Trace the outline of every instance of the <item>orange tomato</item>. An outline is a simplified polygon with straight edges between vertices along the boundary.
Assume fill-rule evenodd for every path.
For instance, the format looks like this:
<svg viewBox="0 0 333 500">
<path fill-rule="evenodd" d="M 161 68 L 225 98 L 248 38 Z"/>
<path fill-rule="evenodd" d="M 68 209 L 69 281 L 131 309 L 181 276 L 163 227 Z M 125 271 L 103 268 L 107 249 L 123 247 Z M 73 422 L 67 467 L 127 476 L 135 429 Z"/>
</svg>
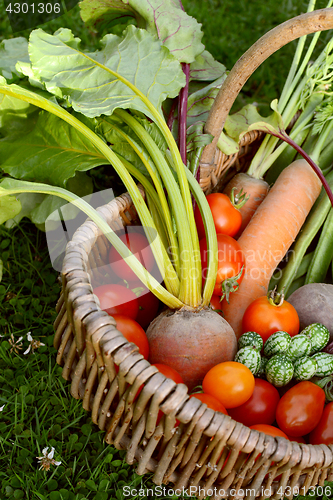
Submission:
<svg viewBox="0 0 333 500">
<path fill-rule="evenodd" d="M 176 384 L 181 383 L 185 384 L 180 374 L 174 369 L 173 368 L 161 363 L 155 363 L 151 366 L 155 366 L 159 371 L 160 372 L 168 378 L 172 379 Z"/>
<path fill-rule="evenodd" d="M 207 407 L 225 414 L 228 415 L 228 413 L 224 406 L 214 397 L 208 394 L 202 393 L 197 393 L 189 396 L 191 398 L 195 397 L 194 398 L 198 399 L 207 405 Z"/>
<path fill-rule="evenodd" d="M 250 429 L 257 430 L 266 434 L 274 437 L 277 436 L 284 437 L 284 438 L 289 440 L 288 436 L 282 431 L 278 428 L 274 426 L 266 424 L 256 424 L 251 426 L 250 425 Z"/>
<path fill-rule="evenodd" d="M 232 361 L 227 361 L 214 366 L 204 377 L 202 385 L 204 392 L 214 397 L 223 404 L 226 409 L 239 406 L 249 399 L 253 393 L 255 385 L 255 380 L 253 375 L 249 369 L 244 365 L 240 363 Z"/>
</svg>

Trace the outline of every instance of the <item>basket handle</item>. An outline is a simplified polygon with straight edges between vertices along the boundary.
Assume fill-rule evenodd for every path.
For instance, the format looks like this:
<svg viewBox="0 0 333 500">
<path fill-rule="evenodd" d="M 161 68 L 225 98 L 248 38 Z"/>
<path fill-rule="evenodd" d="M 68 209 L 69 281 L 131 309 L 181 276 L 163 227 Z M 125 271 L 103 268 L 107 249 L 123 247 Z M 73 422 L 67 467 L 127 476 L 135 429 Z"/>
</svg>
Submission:
<svg viewBox="0 0 333 500">
<path fill-rule="evenodd" d="M 230 110 L 236 98 L 248 79 L 253 73 L 269 56 L 288 43 L 302 36 L 319 31 L 324 31 L 333 28 L 333 8 L 325 8 L 306 13 L 293 18 L 277 26 L 264 35 L 247 50 L 236 63 L 230 72 L 222 85 L 211 109 L 205 127 L 205 132 L 214 135 L 212 143 L 206 146 L 201 157 L 201 166 L 213 166 L 215 157 L 217 141 L 223 129 L 224 124 Z"/>
</svg>

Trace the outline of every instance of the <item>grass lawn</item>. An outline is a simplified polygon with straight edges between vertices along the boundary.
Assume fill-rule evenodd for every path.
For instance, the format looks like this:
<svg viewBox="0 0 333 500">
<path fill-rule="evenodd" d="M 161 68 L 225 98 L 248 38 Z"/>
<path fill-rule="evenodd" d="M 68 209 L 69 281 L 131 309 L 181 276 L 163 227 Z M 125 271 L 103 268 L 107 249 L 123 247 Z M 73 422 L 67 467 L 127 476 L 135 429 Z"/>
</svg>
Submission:
<svg viewBox="0 0 333 500">
<path fill-rule="evenodd" d="M 48 255 L 45 234 L 35 227 L 25 218 L 19 225 L 12 229 L 0 228 L 0 316 L 0 499 L 57 500 L 118 500 L 135 497 L 132 493 L 126 496 L 122 487 L 131 486 L 137 490 L 155 487 L 148 476 L 137 476 L 134 467 L 127 465 L 123 458 L 125 454 L 104 443 L 102 433 L 91 421 L 89 414 L 82 409 L 81 401 L 76 401 L 69 393 L 69 384 L 61 378 L 61 368 L 55 364 L 56 352 L 52 345 L 56 303 L 60 290 L 56 272 L 51 266 Z M 273 26 L 305 10 L 307 4 L 300 0 L 284 0 L 278 4 L 275 0 L 261 1 L 184 0 L 185 9 L 203 24 L 206 48 L 229 69 L 250 45 Z M 254 100 L 266 107 L 281 88 L 291 61 L 294 45 L 290 44 L 259 69 L 246 85 L 237 105 Z M 75 35 L 82 37 L 86 45 L 97 43 L 97 38 L 85 32 L 76 7 L 69 14 L 42 27 L 52 32 L 62 25 L 73 29 Z M 0 15 L 0 40 L 12 36 L 3 9 Z M 148 498 L 177 499 L 166 492 L 162 495 L 149 494 Z M 147 498 L 139 493 L 137 498 Z M 333 495 L 316 498 L 331 498 Z M 54 455 L 49 453 L 54 447 Z"/>
</svg>

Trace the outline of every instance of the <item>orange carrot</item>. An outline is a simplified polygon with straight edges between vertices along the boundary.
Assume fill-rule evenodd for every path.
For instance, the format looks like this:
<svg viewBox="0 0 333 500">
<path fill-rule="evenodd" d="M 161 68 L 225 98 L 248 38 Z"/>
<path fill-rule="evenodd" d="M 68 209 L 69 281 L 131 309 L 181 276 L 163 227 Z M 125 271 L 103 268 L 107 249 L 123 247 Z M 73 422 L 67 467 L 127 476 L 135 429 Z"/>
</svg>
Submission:
<svg viewBox="0 0 333 500">
<path fill-rule="evenodd" d="M 238 241 L 245 255 L 246 263 L 246 271 L 238 291 L 230 295 L 230 304 L 223 302 L 222 310 L 225 318 L 233 328 L 238 338 L 242 333 L 242 318 L 247 307 L 255 299 L 266 294 L 271 276 L 276 267 L 291 246 L 302 226 L 321 189 L 321 182 L 315 173 L 305 160 L 297 160 L 283 170 L 273 187 L 257 210 Z"/>
<path fill-rule="evenodd" d="M 241 227 L 235 238 L 238 239 L 254 214 L 257 209 L 267 195 L 270 186 L 262 179 L 257 179 L 245 173 L 239 173 L 232 178 L 225 188 L 223 192 L 229 196 L 230 196 L 233 188 L 235 188 L 235 196 L 242 190 L 249 198 L 244 205 L 239 208 L 239 210 L 242 216 L 242 222 Z"/>
</svg>

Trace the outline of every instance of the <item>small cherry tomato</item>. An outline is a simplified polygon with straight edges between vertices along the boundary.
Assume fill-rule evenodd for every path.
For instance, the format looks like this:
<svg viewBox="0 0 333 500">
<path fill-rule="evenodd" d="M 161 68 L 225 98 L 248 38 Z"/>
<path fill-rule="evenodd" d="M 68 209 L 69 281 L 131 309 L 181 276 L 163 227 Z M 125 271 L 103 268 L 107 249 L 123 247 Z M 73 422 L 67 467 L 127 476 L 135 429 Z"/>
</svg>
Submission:
<svg viewBox="0 0 333 500">
<path fill-rule="evenodd" d="M 204 392 L 214 397 L 223 404 L 226 409 L 233 408 L 242 404 L 250 398 L 253 393 L 255 384 L 254 376 L 246 366 L 240 363 L 232 361 L 228 361 L 216 365 L 208 371 L 203 380 L 202 387 Z"/>
<path fill-rule="evenodd" d="M 148 241 L 145 235 L 138 232 L 138 228 L 134 228 L 136 232 L 127 230 L 125 234 L 121 234 L 119 237 L 147 270 L 150 272 L 153 268 L 155 262 L 153 254 Z M 120 255 L 114 247 L 112 247 L 109 253 L 109 263 L 112 270 L 121 278 L 128 281 L 137 281 L 137 276 L 131 269 L 126 262 Z"/>
<path fill-rule="evenodd" d="M 139 351 L 147 361 L 149 354 L 149 345 L 147 337 L 145 332 L 141 326 L 137 322 L 130 318 L 126 316 L 122 315 L 112 315 L 116 322 L 116 327 L 124 336 L 128 341 L 134 343 L 139 347 Z"/>
<path fill-rule="evenodd" d="M 221 296 L 213 294 L 210 300 L 210 304 L 211 308 L 215 311 L 220 315 L 223 317 Z"/>
<path fill-rule="evenodd" d="M 119 314 L 125 315 L 135 320 L 140 309 L 136 295 L 130 290 L 124 286 L 115 284 L 107 284 L 94 288 L 94 294 L 99 298 L 101 309 L 105 311 L 110 315 Z"/>
<path fill-rule="evenodd" d="M 242 222 L 242 217 L 240 212 L 225 193 L 214 193 L 207 195 L 206 199 L 210 207 L 212 214 L 217 235 L 218 234 L 225 234 L 231 236 L 235 236 L 239 230 Z M 198 206 L 197 204 L 194 213 L 196 226 L 197 228 L 199 239 L 205 238 L 205 232 L 202 217 Z"/>
<path fill-rule="evenodd" d="M 239 244 L 232 237 L 225 235 L 219 234 L 217 235 L 218 247 L 218 268 L 214 292 L 215 295 L 228 297 L 230 292 L 236 291 L 243 278 L 244 274 L 245 258 L 242 250 Z M 205 238 L 200 241 L 200 248 L 202 267 L 203 280 L 205 281 L 207 273 L 208 256 L 207 243 Z"/>
<path fill-rule="evenodd" d="M 320 444 L 333 445 L 333 402 L 329 402 L 325 407 L 319 422 L 315 428 L 311 432 L 309 436 L 309 443 L 315 445 Z"/>
<path fill-rule="evenodd" d="M 284 437 L 284 438 L 289 440 L 288 436 L 282 431 L 278 428 L 274 426 L 265 424 L 258 424 L 250 426 L 250 429 L 257 430 L 266 434 L 274 437 L 277 436 Z"/>
<path fill-rule="evenodd" d="M 319 423 L 323 412 L 325 401 L 325 391 L 315 384 L 309 381 L 303 381 L 294 386 L 282 396 L 277 406 L 276 415 L 276 421 L 280 429 L 290 436 L 304 436 L 314 430 Z"/>
<path fill-rule="evenodd" d="M 206 404 L 208 408 L 210 408 L 213 410 L 218 411 L 224 414 L 228 415 L 228 413 L 224 406 L 214 397 L 208 394 L 202 393 L 197 393 L 189 396 L 191 397 L 189 398 L 195 398 Z"/>
<path fill-rule="evenodd" d="M 278 390 L 271 384 L 267 381 L 256 377 L 254 390 L 252 395 L 243 405 L 229 409 L 229 415 L 235 420 L 249 427 L 256 424 L 273 424 L 275 418 L 276 408 L 280 398 Z"/>
<path fill-rule="evenodd" d="M 242 322 L 242 329 L 243 333 L 250 331 L 255 331 L 266 341 L 270 335 L 277 331 L 285 331 L 293 336 L 299 333 L 299 318 L 295 309 L 291 304 L 284 300 L 282 296 L 274 296 L 271 291 L 269 296 L 262 296 L 253 301 L 247 308 L 244 314 Z"/>
<path fill-rule="evenodd" d="M 178 384 L 180 383 L 184 384 L 184 382 L 180 374 L 174 369 L 173 368 L 161 363 L 154 363 L 156 364 L 152 364 L 152 366 L 155 366 L 159 371 L 160 372 L 168 378 L 169 378 Z"/>
</svg>

